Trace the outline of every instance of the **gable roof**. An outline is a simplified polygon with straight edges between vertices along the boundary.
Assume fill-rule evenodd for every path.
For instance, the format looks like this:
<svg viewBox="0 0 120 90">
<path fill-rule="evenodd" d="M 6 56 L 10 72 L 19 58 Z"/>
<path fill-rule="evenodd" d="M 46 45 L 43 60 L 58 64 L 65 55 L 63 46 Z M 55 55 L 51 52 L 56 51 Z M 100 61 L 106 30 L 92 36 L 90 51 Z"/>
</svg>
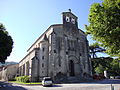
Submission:
<svg viewBox="0 0 120 90">
<path fill-rule="evenodd" d="M 27 52 L 32 48 L 41 37 L 49 31 L 51 27 L 58 26 L 64 25 L 62 24 L 54 24 L 52 25 L 40 36 L 30 47 L 31 48 L 28 48 Z"/>
</svg>

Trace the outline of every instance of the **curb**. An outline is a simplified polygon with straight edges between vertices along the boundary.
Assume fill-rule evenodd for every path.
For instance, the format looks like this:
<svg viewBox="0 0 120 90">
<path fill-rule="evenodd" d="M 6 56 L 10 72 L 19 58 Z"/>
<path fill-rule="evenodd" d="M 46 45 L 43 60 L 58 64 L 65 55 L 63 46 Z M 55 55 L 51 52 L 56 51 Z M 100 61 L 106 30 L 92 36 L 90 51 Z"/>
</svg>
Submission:
<svg viewBox="0 0 120 90">
<path fill-rule="evenodd" d="M 41 84 L 22 84 L 18 83 L 8 82 L 8 83 L 20 85 L 27 86 L 34 86 L 43 85 Z"/>
</svg>

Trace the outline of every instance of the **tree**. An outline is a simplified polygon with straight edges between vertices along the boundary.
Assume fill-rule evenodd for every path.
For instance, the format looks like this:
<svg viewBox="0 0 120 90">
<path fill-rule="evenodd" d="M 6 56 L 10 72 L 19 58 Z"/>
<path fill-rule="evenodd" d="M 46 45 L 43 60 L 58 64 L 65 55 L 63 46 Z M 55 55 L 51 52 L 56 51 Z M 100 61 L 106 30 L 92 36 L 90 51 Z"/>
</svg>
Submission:
<svg viewBox="0 0 120 90">
<path fill-rule="evenodd" d="M 90 52 L 91 59 L 92 65 L 92 70 L 93 74 L 97 72 L 98 73 L 102 73 L 102 75 L 104 71 L 107 70 L 108 74 L 114 76 L 120 75 L 120 69 L 119 71 L 120 65 L 120 58 L 114 59 L 110 57 L 101 57 L 97 56 L 100 54 L 97 55 L 97 53 L 102 53 L 106 50 L 104 49 L 101 47 L 100 47 L 98 43 L 93 43 L 92 46 L 91 44 L 89 48 Z"/>
<path fill-rule="evenodd" d="M 111 75 L 115 76 L 119 76 L 120 74 L 120 59 L 118 58 L 116 59 L 114 59 L 111 63 L 111 67 L 112 67 L 109 71 Z"/>
<path fill-rule="evenodd" d="M 105 50 L 106 52 L 106 50 L 99 46 L 100 45 L 96 42 L 97 43 L 93 43 L 93 44 L 89 46 L 90 54 L 91 58 L 94 58 L 92 59 L 97 58 L 97 55 L 95 54 L 99 53 L 103 53 Z"/>
<path fill-rule="evenodd" d="M 89 16 L 89 23 L 91 23 L 87 26 L 86 24 L 85 26 L 87 30 L 87 34 L 90 34 L 94 40 L 95 40 L 101 44 L 101 46 L 105 48 L 107 53 L 110 55 L 116 56 L 120 57 L 120 0 L 103 0 L 103 2 L 101 3 L 95 3 L 91 5 Z"/>
<path fill-rule="evenodd" d="M 115 72 L 111 69 L 114 67 L 111 67 L 115 65 L 112 65 L 113 59 L 114 58 L 108 57 L 98 57 L 100 58 L 96 58 L 92 59 L 92 61 L 93 73 L 97 72 L 98 73 L 102 73 L 106 70 L 111 73 Z M 114 70 L 115 70 L 115 69 L 114 68 Z"/>
<path fill-rule="evenodd" d="M 13 45 L 13 41 L 11 37 L 8 33 L 3 25 L 4 24 L 0 24 L 0 61 L 1 63 L 5 63 L 5 60 L 7 59 L 7 55 L 8 57 L 12 51 Z"/>
<path fill-rule="evenodd" d="M 92 65 L 92 69 L 93 71 L 91 72 L 96 73 L 96 72 L 99 73 L 103 73 L 105 69 L 106 70 L 110 70 L 108 69 L 112 68 L 111 65 L 112 60 L 113 62 L 113 58 L 109 57 L 101 57 L 96 54 L 99 53 L 104 53 L 104 51 L 106 51 L 104 48 L 100 47 L 98 43 L 96 42 L 97 43 L 93 43 L 93 44 L 89 46 L 90 53 Z"/>
</svg>

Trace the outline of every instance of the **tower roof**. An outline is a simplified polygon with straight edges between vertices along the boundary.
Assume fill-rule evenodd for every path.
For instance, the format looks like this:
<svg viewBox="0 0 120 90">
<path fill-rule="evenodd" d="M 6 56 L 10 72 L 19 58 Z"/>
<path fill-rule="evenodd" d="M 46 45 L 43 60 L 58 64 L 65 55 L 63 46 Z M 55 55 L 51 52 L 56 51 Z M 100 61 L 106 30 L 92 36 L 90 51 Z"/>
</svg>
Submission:
<svg viewBox="0 0 120 90">
<path fill-rule="evenodd" d="M 72 9 L 68 9 L 68 11 L 66 12 L 62 12 L 62 15 L 71 15 L 77 19 L 78 17 L 73 14 L 71 10 Z"/>
<path fill-rule="evenodd" d="M 48 39 L 45 33 L 43 40 L 41 41 L 47 41 Z"/>
</svg>

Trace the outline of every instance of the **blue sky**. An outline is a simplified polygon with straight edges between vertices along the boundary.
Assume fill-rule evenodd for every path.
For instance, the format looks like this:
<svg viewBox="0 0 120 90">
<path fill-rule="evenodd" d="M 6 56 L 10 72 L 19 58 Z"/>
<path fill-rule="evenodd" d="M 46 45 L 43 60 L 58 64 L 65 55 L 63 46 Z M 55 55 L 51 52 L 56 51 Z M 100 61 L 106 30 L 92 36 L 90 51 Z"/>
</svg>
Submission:
<svg viewBox="0 0 120 90">
<path fill-rule="evenodd" d="M 14 41 L 14 46 L 13 50 L 11 54 L 8 58 L 7 61 L 14 61 L 19 62 L 26 54 L 27 49 L 31 46 L 34 42 L 49 26 L 53 24 L 57 24 L 62 23 L 61 13 L 66 11 L 70 8 L 74 14 L 78 17 L 78 22 L 79 28 L 85 31 L 84 26 L 84 24 L 88 24 L 88 17 L 89 11 L 91 4 L 98 2 L 100 2 L 103 0 L 0 0 L 0 23 L 3 23 L 5 26 L 7 30 L 12 37 Z M 89 40 L 90 43 L 93 43 L 91 42 L 93 41 Z"/>
</svg>

